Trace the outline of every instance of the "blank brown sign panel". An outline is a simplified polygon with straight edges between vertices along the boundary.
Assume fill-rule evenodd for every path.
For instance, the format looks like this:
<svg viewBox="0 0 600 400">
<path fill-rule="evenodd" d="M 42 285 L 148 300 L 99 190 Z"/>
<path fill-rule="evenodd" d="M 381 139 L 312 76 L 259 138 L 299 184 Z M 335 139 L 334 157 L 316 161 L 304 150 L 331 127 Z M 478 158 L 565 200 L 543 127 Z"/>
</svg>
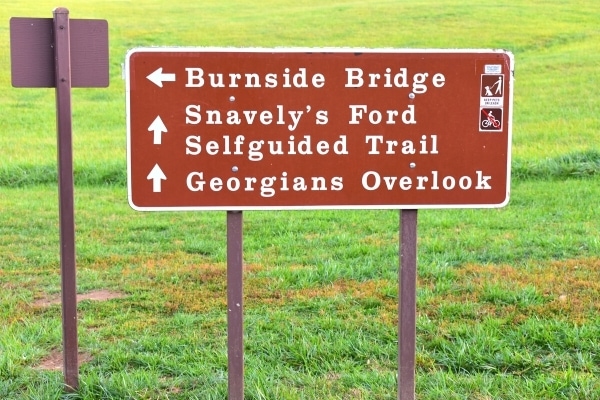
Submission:
<svg viewBox="0 0 600 400">
<path fill-rule="evenodd" d="M 10 21 L 11 73 L 12 86 L 17 87 L 55 87 L 55 73 L 53 19 L 49 18 L 35 18 L 13 17 Z M 109 79 L 108 24 L 106 20 L 84 19 L 69 19 L 70 33 L 71 87 L 109 87 Z"/>
</svg>

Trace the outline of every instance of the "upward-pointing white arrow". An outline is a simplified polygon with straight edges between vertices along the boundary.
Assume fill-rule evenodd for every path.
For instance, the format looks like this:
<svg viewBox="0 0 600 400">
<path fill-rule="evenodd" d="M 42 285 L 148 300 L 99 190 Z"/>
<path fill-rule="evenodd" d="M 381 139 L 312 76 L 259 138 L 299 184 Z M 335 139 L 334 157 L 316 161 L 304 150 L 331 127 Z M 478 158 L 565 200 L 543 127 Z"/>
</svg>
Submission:
<svg viewBox="0 0 600 400">
<path fill-rule="evenodd" d="M 162 134 L 164 132 L 168 132 L 168 131 L 160 116 L 157 116 L 150 126 L 148 127 L 148 131 L 150 131 L 154 132 L 154 138 L 153 142 L 156 146 L 161 144 Z"/>
<path fill-rule="evenodd" d="M 163 82 L 174 82 L 176 79 L 176 75 L 173 73 L 162 73 L 163 69 L 164 68 L 160 67 L 149 75 L 147 77 L 149 80 L 158 86 L 162 88 L 163 86 Z"/>
<path fill-rule="evenodd" d="M 160 168 L 158 164 L 156 164 L 147 177 L 148 180 L 153 180 L 153 192 L 158 193 L 156 192 L 161 192 L 161 181 L 167 179 L 165 175 L 161 169 Z"/>
</svg>

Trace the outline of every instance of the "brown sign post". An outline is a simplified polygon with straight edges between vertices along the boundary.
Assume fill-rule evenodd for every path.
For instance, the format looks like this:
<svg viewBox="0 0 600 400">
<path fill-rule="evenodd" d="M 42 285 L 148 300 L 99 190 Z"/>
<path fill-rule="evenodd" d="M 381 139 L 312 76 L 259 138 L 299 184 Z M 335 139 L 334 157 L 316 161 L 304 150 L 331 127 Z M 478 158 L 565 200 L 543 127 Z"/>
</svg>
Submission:
<svg viewBox="0 0 600 400">
<path fill-rule="evenodd" d="M 513 56 L 506 51 L 487 50 L 260 49 L 180 48 L 144 48 L 131 50 L 126 57 L 128 196 L 131 207 L 140 211 L 185 210 L 227 210 L 229 399 L 243 399 L 242 211 L 284 209 L 400 209 L 400 252 L 398 324 L 398 399 L 406 400 L 415 398 L 417 208 L 449 208 L 502 207 L 509 202 Z"/>
<path fill-rule="evenodd" d="M 65 8 L 55 8 L 53 18 L 11 18 L 10 25 L 12 85 L 16 87 L 54 87 L 56 92 L 59 204 L 61 276 L 62 324 L 63 330 L 63 365 L 65 384 L 70 391 L 78 388 L 78 359 L 76 277 L 72 139 L 71 87 L 107 87 L 109 82 L 108 65 L 108 26 L 106 20 L 69 20 L 69 11 Z"/>
</svg>

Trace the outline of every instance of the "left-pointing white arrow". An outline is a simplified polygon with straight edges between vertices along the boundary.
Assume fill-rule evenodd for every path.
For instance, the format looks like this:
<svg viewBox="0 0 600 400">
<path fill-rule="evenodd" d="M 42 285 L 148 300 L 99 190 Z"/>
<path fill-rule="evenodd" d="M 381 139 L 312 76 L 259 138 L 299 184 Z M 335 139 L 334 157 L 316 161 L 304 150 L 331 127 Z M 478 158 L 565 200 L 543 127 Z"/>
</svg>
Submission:
<svg viewBox="0 0 600 400">
<path fill-rule="evenodd" d="M 150 126 L 148 127 L 148 131 L 153 131 L 154 135 L 153 143 L 156 144 L 160 145 L 162 140 L 162 133 L 164 132 L 168 132 L 168 131 L 160 116 L 157 116 Z"/>
<path fill-rule="evenodd" d="M 158 164 L 156 164 L 147 177 L 148 180 L 153 180 L 153 192 L 158 193 L 156 192 L 161 192 L 161 181 L 167 179 L 165 175 L 161 169 Z"/>
<path fill-rule="evenodd" d="M 161 67 L 156 70 L 146 77 L 149 79 L 149 80 L 158 86 L 162 88 L 163 86 L 163 82 L 174 82 L 176 79 L 176 75 L 173 73 L 163 73 L 163 68 Z"/>
</svg>

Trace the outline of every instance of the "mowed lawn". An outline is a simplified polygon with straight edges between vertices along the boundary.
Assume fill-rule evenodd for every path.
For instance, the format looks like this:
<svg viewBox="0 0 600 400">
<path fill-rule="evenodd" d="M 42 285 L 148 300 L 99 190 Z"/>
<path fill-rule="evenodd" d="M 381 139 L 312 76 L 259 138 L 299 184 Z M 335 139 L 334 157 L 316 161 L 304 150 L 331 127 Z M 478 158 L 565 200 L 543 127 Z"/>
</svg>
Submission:
<svg viewBox="0 0 600 400">
<path fill-rule="evenodd" d="M 515 54 L 515 74 L 511 201 L 502 209 L 419 210 L 418 217 L 418 253 L 416 389 L 418 399 L 600 399 L 600 156 L 600 52 L 600 5 L 590 1 L 479 2 L 450 0 L 350 2 L 284 1 L 245 2 L 77 1 L 62 5 L 46 1 L 7 3 L 1 7 L 0 46 L 0 369 L 0 398 L 8 399 L 227 399 L 226 212 L 135 212 L 127 202 L 125 87 L 121 69 L 128 49 L 147 46 L 433 48 L 503 48 Z M 396 399 L 398 298 L 398 210 L 319 210 L 315 211 L 244 211 L 245 399 Z M 110 35 L 110 86 L 103 89 L 73 89 L 73 116 L 76 220 L 80 386 L 75 392 L 65 391 L 60 359 L 62 347 L 54 89 L 13 89 L 10 77 L 9 17 L 17 16 L 50 18 L 54 7 L 68 6 L 71 18 L 108 19 Z"/>
</svg>

